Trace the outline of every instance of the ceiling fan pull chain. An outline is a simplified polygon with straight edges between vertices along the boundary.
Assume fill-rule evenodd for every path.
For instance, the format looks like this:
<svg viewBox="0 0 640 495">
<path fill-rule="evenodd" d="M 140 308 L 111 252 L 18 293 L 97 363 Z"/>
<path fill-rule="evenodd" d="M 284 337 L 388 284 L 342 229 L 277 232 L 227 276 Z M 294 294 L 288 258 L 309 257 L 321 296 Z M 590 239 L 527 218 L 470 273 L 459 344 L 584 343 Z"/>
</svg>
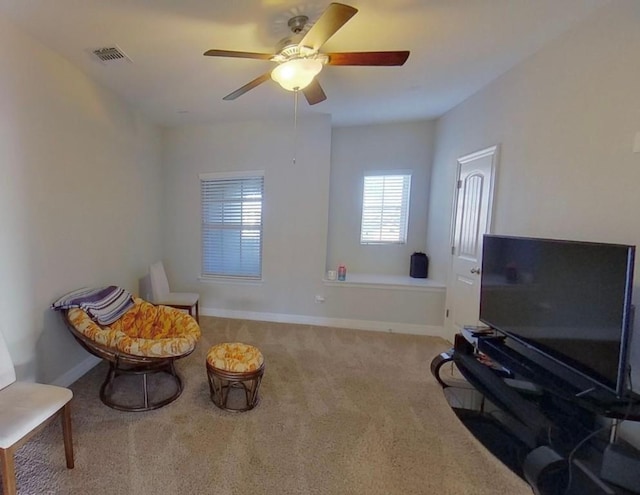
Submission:
<svg viewBox="0 0 640 495">
<path fill-rule="evenodd" d="M 294 136 L 293 143 L 294 147 L 293 154 L 293 164 L 296 165 L 297 147 L 297 116 L 298 102 L 298 98 L 299 90 L 295 88 L 294 93 Z"/>
</svg>

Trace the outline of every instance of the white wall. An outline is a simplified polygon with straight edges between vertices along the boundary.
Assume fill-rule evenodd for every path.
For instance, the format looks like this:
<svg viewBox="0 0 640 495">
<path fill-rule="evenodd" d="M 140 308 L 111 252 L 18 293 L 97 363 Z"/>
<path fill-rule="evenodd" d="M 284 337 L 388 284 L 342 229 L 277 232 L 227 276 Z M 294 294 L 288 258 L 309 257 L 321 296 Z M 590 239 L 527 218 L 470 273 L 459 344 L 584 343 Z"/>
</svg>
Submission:
<svg viewBox="0 0 640 495">
<path fill-rule="evenodd" d="M 493 231 L 497 233 L 622 243 L 640 245 L 640 224 L 637 219 L 640 208 L 640 153 L 632 153 L 633 137 L 640 128 L 640 105 L 637 100 L 637 92 L 640 87 L 640 65 L 636 62 L 640 49 L 640 2 L 633 0 L 617 0 L 598 12 L 583 24 L 560 38 L 441 118 L 438 123 L 436 155 L 434 159 L 427 245 L 432 258 L 432 277 L 446 282 L 449 259 L 447 251 L 457 157 L 497 143 L 501 143 L 501 155 L 497 175 Z M 632 350 L 635 388 L 640 390 L 640 339 L 637 338 Z M 640 288 L 636 281 L 634 303 L 640 304 Z M 636 263 L 635 279 L 640 281 L 640 263 Z M 640 445 L 640 427 L 636 424 L 634 434 Z M 639 326 L 636 320 L 636 335 L 640 335 Z"/>
<path fill-rule="evenodd" d="M 411 122 L 352 127 L 334 128 L 332 134 L 331 167 L 327 269 L 337 269 L 338 264 L 345 263 L 349 272 L 409 276 L 410 254 L 426 250 L 426 237 L 429 182 L 435 132 L 435 122 L 430 121 Z M 410 198 L 410 209 L 407 244 L 402 245 L 360 245 L 363 184 L 363 178 L 366 173 L 380 171 L 412 170 L 412 184 Z"/>
<path fill-rule="evenodd" d="M 297 145 L 294 149 L 292 121 L 242 122 L 167 130 L 164 135 L 165 157 L 164 165 L 165 195 L 164 260 L 172 289 L 198 291 L 201 295 L 201 307 L 223 309 L 227 311 L 260 312 L 287 314 L 311 314 L 314 308 L 314 295 L 320 285 L 325 265 L 329 180 L 330 120 L 328 116 L 298 118 Z M 230 172 L 262 169 L 265 173 L 263 268 L 263 281 L 259 283 L 199 282 L 201 265 L 200 242 L 200 194 L 198 174 L 212 172 Z M 295 152 L 296 164 L 291 163 Z"/>
<path fill-rule="evenodd" d="M 202 314 L 246 318 L 320 324 L 358 328 L 440 334 L 445 292 L 441 289 L 366 287 L 349 284 L 337 286 L 322 282 L 326 265 L 332 137 L 330 120 L 326 115 L 298 119 L 297 162 L 292 164 L 294 151 L 291 121 L 258 122 L 254 121 L 179 128 L 166 130 L 163 137 L 165 190 L 163 256 L 172 288 L 200 292 Z M 259 282 L 199 281 L 201 267 L 199 173 L 228 171 L 265 170 L 263 280 Z M 427 185 L 428 158 L 423 142 L 429 142 L 430 123 L 387 126 L 397 143 L 414 148 L 402 158 L 410 157 L 418 178 L 417 184 Z M 364 143 L 380 140 L 380 129 L 352 129 Z M 416 198 L 417 207 L 426 209 L 426 203 Z M 324 303 L 315 303 L 316 296 L 324 297 Z M 408 255 L 402 268 L 408 265 Z"/>
<path fill-rule="evenodd" d="M 159 132 L 144 123 L 110 92 L 99 87 L 69 63 L 4 20 L 0 18 L 0 164 L 3 180 L 0 190 L 0 310 L 3 316 L 0 328 L 7 341 L 20 378 L 70 383 L 75 371 L 89 356 L 72 338 L 57 314 L 48 309 L 50 303 L 65 292 L 82 286 L 121 285 L 133 291 L 151 259 L 160 254 L 160 214 L 161 180 Z"/>
</svg>

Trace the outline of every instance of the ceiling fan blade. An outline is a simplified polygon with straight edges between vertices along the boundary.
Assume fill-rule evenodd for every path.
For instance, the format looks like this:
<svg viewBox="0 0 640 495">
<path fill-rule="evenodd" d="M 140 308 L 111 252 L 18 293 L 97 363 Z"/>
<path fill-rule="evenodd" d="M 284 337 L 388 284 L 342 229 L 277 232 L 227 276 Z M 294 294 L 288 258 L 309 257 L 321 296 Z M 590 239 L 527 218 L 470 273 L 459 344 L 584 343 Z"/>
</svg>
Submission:
<svg viewBox="0 0 640 495">
<path fill-rule="evenodd" d="M 240 58 L 259 59 L 270 60 L 274 55 L 270 54 L 236 51 L 212 49 L 207 51 L 202 55 L 210 56 Z"/>
<path fill-rule="evenodd" d="M 267 72 L 236 90 L 224 97 L 223 100 L 233 100 L 237 98 L 252 89 L 263 83 L 271 78 L 271 72 Z"/>
<path fill-rule="evenodd" d="M 359 11 L 351 6 L 338 3 L 331 3 L 303 38 L 299 45 L 309 47 L 316 51 L 348 21 L 352 17 Z"/>
<path fill-rule="evenodd" d="M 310 105 L 314 105 L 323 101 L 326 100 L 327 97 L 318 81 L 314 78 L 312 82 L 302 90 L 303 93 L 309 104 Z"/>
<path fill-rule="evenodd" d="M 410 53 L 409 51 L 386 51 L 384 52 L 358 52 L 336 53 L 327 54 L 329 58 L 327 65 L 358 66 L 400 66 L 404 64 L 408 58 Z"/>
</svg>

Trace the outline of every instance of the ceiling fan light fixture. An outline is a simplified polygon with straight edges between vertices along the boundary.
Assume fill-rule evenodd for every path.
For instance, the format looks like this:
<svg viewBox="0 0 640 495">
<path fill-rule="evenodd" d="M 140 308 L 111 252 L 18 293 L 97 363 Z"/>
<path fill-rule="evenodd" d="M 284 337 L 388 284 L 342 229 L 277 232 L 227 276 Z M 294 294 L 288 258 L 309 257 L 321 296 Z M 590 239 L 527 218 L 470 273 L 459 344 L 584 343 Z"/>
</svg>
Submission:
<svg viewBox="0 0 640 495">
<path fill-rule="evenodd" d="M 321 71 L 323 65 L 320 60 L 305 58 L 299 58 L 290 60 L 279 65 L 272 70 L 271 75 L 272 79 L 276 81 L 283 88 L 290 91 L 301 90 L 308 86 L 313 80 L 316 75 Z"/>
</svg>

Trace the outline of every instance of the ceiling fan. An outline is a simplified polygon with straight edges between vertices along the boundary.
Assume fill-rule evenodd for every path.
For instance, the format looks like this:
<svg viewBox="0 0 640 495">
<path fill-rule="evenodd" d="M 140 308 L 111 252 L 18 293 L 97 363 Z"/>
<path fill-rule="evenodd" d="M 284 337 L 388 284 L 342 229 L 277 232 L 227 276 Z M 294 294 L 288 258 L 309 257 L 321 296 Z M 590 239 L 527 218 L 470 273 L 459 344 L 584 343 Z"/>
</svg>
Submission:
<svg viewBox="0 0 640 495">
<path fill-rule="evenodd" d="M 340 53 L 320 53 L 320 49 L 358 10 L 350 6 L 338 3 L 331 3 L 300 41 L 296 42 L 290 37 L 281 41 L 277 53 L 272 54 L 212 49 L 205 52 L 205 56 L 244 58 L 273 61 L 278 64 L 274 69 L 260 76 L 224 97 L 223 100 L 233 100 L 271 78 L 277 82 L 285 89 L 292 91 L 302 91 L 311 106 L 325 100 L 326 96 L 316 77 L 325 65 L 348 66 L 402 66 L 409 56 L 409 51 L 344 52 Z M 288 25 L 294 35 L 300 35 L 309 20 L 304 14 L 289 18 Z"/>
</svg>

